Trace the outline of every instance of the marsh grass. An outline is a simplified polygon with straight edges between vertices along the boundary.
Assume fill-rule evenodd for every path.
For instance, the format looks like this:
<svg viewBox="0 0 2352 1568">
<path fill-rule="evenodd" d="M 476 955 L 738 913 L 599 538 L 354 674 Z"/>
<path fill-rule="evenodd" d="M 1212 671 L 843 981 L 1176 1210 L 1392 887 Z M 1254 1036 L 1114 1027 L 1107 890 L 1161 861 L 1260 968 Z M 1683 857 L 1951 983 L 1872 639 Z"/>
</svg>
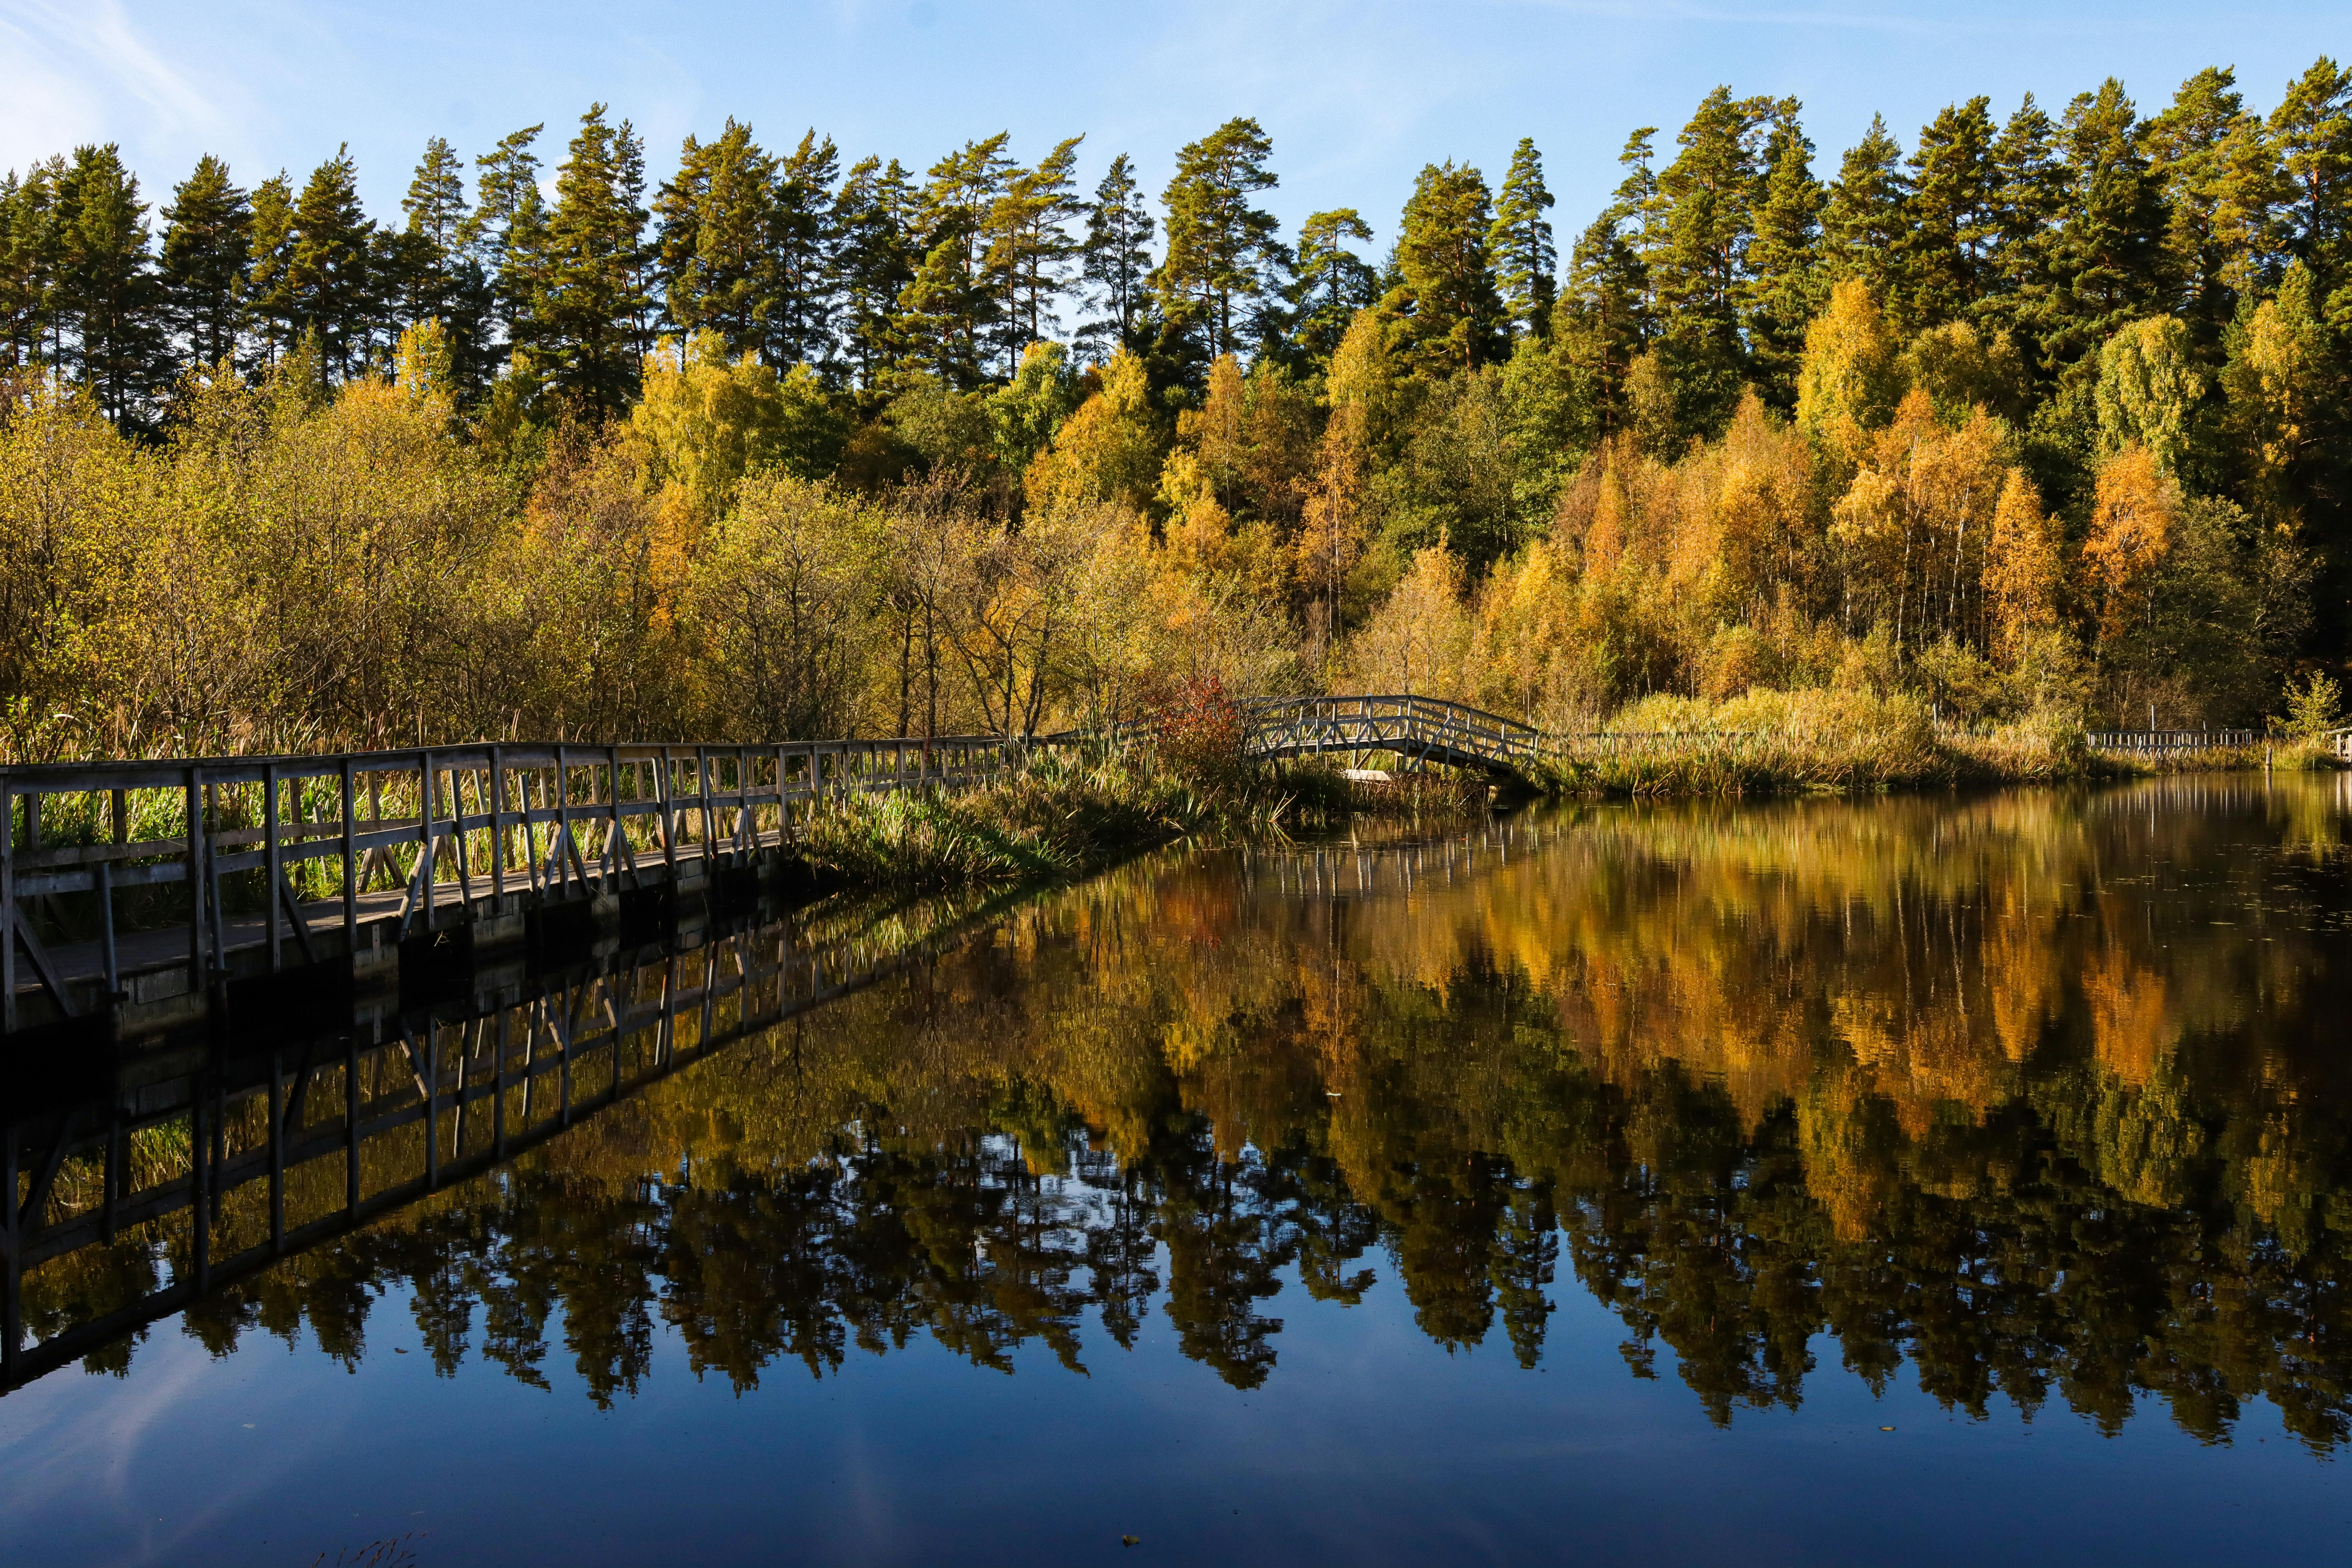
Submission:
<svg viewBox="0 0 2352 1568">
<path fill-rule="evenodd" d="M 1154 764 L 1146 752 L 1106 751 L 1090 754 L 1043 753 L 1001 779 L 973 789 L 834 799 L 807 824 L 806 853 L 821 878 L 845 888 L 919 891 L 1059 879 L 1082 875 L 1139 851 L 1183 838 L 1227 838 L 1328 826 L 1356 808 L 1355 791 L 1334 771 L 1312 766 L 1272 765 L 1245 770 L 1222 787 L 1211 787 Z"/>
</svg>

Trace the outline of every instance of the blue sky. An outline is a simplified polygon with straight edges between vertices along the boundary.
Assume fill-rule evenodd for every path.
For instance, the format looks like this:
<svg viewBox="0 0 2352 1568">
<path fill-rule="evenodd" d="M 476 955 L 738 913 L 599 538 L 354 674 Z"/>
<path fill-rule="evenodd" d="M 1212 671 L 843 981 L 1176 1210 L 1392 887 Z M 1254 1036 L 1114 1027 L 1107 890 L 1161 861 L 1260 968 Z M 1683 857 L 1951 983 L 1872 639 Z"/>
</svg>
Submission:
<svg viewBox="0 0 2352 1568">
<path fill-rule="evenodd" d="M 1130 152 L 1156 193 L 1179 146 L 1234 114 L 1255 114 L 1271 134 L 1281 184 L 1270 203 L 1287 226 L 1330 205 L 1360 207 L 1385 246 L 1416 169 L 1452 157 L 1499 177 L 1518 136 L 1534 135 L 1546 155 L 1563 243 L 1605 199 L 1628 131 L 1656 123 L 1663 145 L 1713 86 L 1801 98 L 1824 174 L 1878 110 L 1906 141 L 1942 104 L 1982 91 L 2003 116 L 2028 89 L 2053 109 L 2112 72 L 2151 110 L 2201 66 L 2233 64 L 2250 100 L 2265 109 L 2317 55 L 2352 49 L 2352 5 L 1979 0 L 1970 5 L 1611 3 L 1603 0 L 1332 5 L 1313 0 L 1083 5 L 948 0 L 692 5 L 415 1 L 365 6 L 289 0 L 143 5 L 110 0 L 0 0 L 0 166 L 14 166 L 85 141 L 118 141 L 156 199 L 206 150 L 221 154 L 247 184 L 283 166 L 299 176 L 348 141 L 372 211 L 391 216 L 425 137 L 444 133 L 469 158 L 514 128 L 542 119 L 556 147 L 592 99 L 644 131 L 656 179 L 669 172 L 680 137 L 744 117 L 773 146 L 814 125 L 835 137 L 846 159 L 872 151 L 919 168 L 961 141 L 1008 128 L 1022 158 L 1080 131 L 1087 184 L 1115 152 Z"/>
</svg>

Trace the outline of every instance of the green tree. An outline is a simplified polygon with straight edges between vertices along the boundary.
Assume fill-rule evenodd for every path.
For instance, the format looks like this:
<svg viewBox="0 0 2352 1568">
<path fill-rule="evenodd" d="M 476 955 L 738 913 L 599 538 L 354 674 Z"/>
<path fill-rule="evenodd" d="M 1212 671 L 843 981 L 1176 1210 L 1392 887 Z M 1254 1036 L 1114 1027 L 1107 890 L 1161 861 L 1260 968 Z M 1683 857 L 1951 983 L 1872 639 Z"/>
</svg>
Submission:
<svg viewBox="0 0 2352 1568">
<path fill-rule="evenodd" d="M 1071 237 L 1068 226 L 1087 210 L 1076 196 L 1074 176 L 1076 151 L 1083 136 L 1063 140 L 1033 168 L 1013 170 L 986 216 L 987 248 L 983 264 L 1005 300 L 1001 345 L 1008 377 L 1017 373 L 1029 346 L 1049 337 L 1059 327 L 1056 301 L 1069 288 L 1069 267 L 1084 247 Z"/>
<path fill-rule="evenodd" d="M 2044 342 L 2045 351 L 2060 364 L 2082 363 L 2095 374 L 2090 358 L 2111 333 L 2126 322 L 2158 310 L 2168 301 L 2167 230 L 2161 180 L 2150 164 L 2134 105 L 2112 77 L 2095 92 L 2077 95 L 2061 125 L 2072 199 L 2056 240 L 2053 266 L 2063 287 L 2063 304 Z"/>
<path fill-rule="evenodd" d="M 1507 315 L 1496 285 L 1486 240 L 1494 221 L 1488 189 L 1478 170 L 1448 163 L 1424 166 L 1403 209 L 1393 264 L 1397 283 L 1383 299 L 1381 309 L 1400 321 L 1399 342 L 1409 365 L 1433 380 L 1497 363 L 1508 353 Z"/>
<path fill-rule="evenodd" d="M 187 180 L 174 187 L 173 201 L 161 212 L 166 226 L 161 251 L 160 282 L 166 321 L 180 343 L 184 365 L 210 367 L 234 356 L 238 344 L 243 310 L 242 295 L 249 257 L 250 205 L 246 192 L 235 184 L 226 163 L 205 153 Z"/>
<path fill-rule="evenodd" d="M 898 303 L 913 277 L 916 259 L 910 240 L 916 197 L 906 170 L 894 159 L 886 165 L 871 156 L 852 166 L 835 195 L 830 216 L 832 282 L 843 318 L 845 351 L 859 388 L 872 392 L 898 361 L 901 338 L 897 317 Z"/>
<path fill-rule="evenodd" d="M 1838 178 L 1828 193 L 1822 213 L 1822 252 L 1832 278 L 1863 280 L 1876 300 L 1888 300 L 1899 293 L 1903 248 L 1907 236 L 1909 187 L 1903 170 L 1904 154 L 1900 143 L 1887 132 L 1882 117 L 1874 116 L 1865 137 L 1843 155 Z"/>
<path fill-rule="evenodd" d="M 477 253 L 479 227 L 466 198 L 465 165 L 445 138 L 430 138 L 401 205 L 407 219 L 399 237 L 398 311 L 403 324 L 440 321 L 452 392 L 463 401 L 471 401 L 486 385 L 493 365 L 488 342 L 489 282 Z"/>
<path fill-rule="evenodd" d="M 543 129 L 543 122 L 514 132 L 476 160 L 478 174 L 475 220 L 480 258 L 490 279 L 492 318 L 498 341 L 491 351 L 498 362 L 509 362 L 533 331 L 532 310 L 540 287 L 547 234 L 547 216 L 539 184 L 540 158 L 530 150 Z"/>
<path fill-rule="evenodd" d="M 291 252 L 286 276 L 294 335 L 317 332 L 324 369 L 341 380 L 364 370 L 376 303 L 370 248 L 373 226 L 358 200 L 355 166 L 345 146 L 313 172 L 294 207 Z"/>
<path fill-rule="evenodd" d="M 1710 91 L 1677 139 L 1679 154 L 1657 178 L 1657 218 L 1652 228 L 1653 244 L 1644 256 L 1656 312 L 1659 348 L 1675 387 L 1678 423 L 1686 430 L 1711 429 L 1727 416 L 1747 374 L 1740 308 L 1747 280 L 1747 255 L 1753 230 L 1752 203 L 1759 182 L 1759 134 L 1774 107 L 1765 99 L 1734 100 L 1726 87 Z"/>
<path fill-rule="evenodd" d="M 2245 110 L 2230 69 L 2206 68 L 2184 81 L 2169 108 L 2147 123 L 2147 139 L 2153 171 L 2160 182 L 2168 219 L 2167 236 L 2170 273 L 2181 287 L 2178 303 L 2200 351 L 2211 355 L 2242 300 L 2274 277 L 2277 243 L 2275 208 L 2282 195 L 2277 162 L 2260 118 Z"/>
<path fill-rule="evenodd" d="M 836 242 L 833 216 L 840 172 L 838 153 L 832 140 L 810 130 L 778 167 L 773 205 L 773 244 L 779 288 L 768 354 L 780 368 L 800 363 L 821 367 L 835 360 L 835 274 L 833 253 Z"/>
<path fill-rule="evenodd" d="M 1796 374 L 1806 324 L 1820 307 L 1823 292 L 1819 254 L 1820 217 L 1825 194 L 1810 168 L 1812 147 L 1797 119 L 1800 107 L 1793 98 L 1778 103 L 1760 158 L 1764 170 L 1763 193 L 1756 206 L 1753 236 L 1748 244 L 1743 296 L 1744 325 L 1752 375 L 1765 401 L 1785 411 L 1794 405 Z"/>
<path fill-rule="evenodd" d="M 1252 205 L 1258 193 L 1276 187 L 1278 178 L 1267 166 L 1272 143 L 1255 119 L 1236 118 L 1180 151 L 1176 173 L 1162 195 L 1168 251 L 1156 275 L 1156 289 L 1171 332 L 1196 340 L 1197 358 L 1202 364 L 1242 346 L 1235 321 L 1235 302 L 1244 304 L 1242 327 L 1249 326 L 1247 307 L 1264 295 L 1265 265 L 1275 250 L 1277 222 L 1272 215 Z"/>
<path fill-rule="evenodd" d="M 587 110 L 557 172 L 555 205 L 547 219 L 543 254 L 531 293 L 526 375 L 589 410 L 610 415 L 624 410 L 635 393 L 652 302 L 645 264 L 642 150 L 628 121 L 608 126 L 602 102 Z"/>
<path fill-rule="evenodd" d="M 757 353 L 766 358 L 782 290 L 775 237 L 777 162 L 752 140 L 751 127 L 729 118 L 719 138 L 705 144 L 689 132 L 682 146 L 677 174 L 660 187 L 652 205 L 668 321 L 688 334 L 707 329 L 721 334 L 730 355 Z"/>
<path fill-rule="evenodd" d="M 1898 328 L 1913 332 L 1965 317 L 1989 290 L 1995 238 L 1994 208 L 1996 177 L 1991 148 L 1998 136 L 1987 99 L 1980 96 L 1945 109 L 1922 131 L 1910 159 L 1908 226 L 1899 245 L 1900 293 L 1891 302 Z"/>
<path fill-rule="evenodd" d="M 913 226 L 921 259 L 899 300 L 908 366 L 933 376 L 954 390 L 970 391 L 985 380 L 990 342 L 1006 308 L 1000 282 L 987 272 L 985 221 L 1014 165 L 1003 154 L 1009 133 L 999 132 L 938 161 L 929 171 Z"/>
<path fill-rule="evenodd" d="M 1987 326 L 2010 331 L 2038 374 L 2045 363 L 2042 344 L 2063 303 L 2057 256 L 2057 228 L 2071 198 L 2069 172 L 2058 154 L 2057 126 L 2028 93 L 1993 145 L 1993 290 L 1979 305 L 1979 315 Z"/>
<path fill-rule="evenodd" d="M 1115 156 L 1087 208 L 1087 232 L 1083 246 L 1082 277 L 1091 290 L 1096 319 L 1076 334 L 1081 342 L 1090 342 L 1098 360 L 1120 349 L 1140 353 L 1146 346 L 1150 300 L 1149 277 L 1152 268 L 1150 247 L 1156 226 L 1127 153 Z"/>
<path fill-rule="evenodd" d="M 0 349 L 10 366 L 29 363 L 52 353 L 51 289 L 58 259 L 59 225 L 57 206 L 58 186 L 66 171 L 63 160 L 54 158 L 33 164 L 21 179 L 12 169 L 0 184 Z"/>
<path fill-rule="evenodd" d="M 62 362 L 91 389 L 107 415 L 120 422 L 135 418 L 165 371 L 145 204 L 140 200 L 137 178 L 122 164 L 117 146 L 79 147 L 58 189 L 59 246 L 53 295 L 60 338 L 71 333 Z"/>
<path fill-rule="evenodd" d="M 247 362 L 249 371 L 278 365 L 292 349 L 298 336 L 298 309 L 292 288 L 292 263 L 296 231 L 294 193 L 284 171 L 257 184 L 251 194 L 248 229 L 248 270 L 244 280 L 243 301 L 250 346 Z"/>
<path fill-rule="evenodd" d="M 2347 259 L 2342 252 L 2347 228 L 2347 195 L 2352 195 L 2352 74 L 2323 56 L 2289 87 L 2269 120 L 2269 129 L 2293 194 L 2282 210 L 2294 252 L 2332 283 L 2341 281 Z"/>
<path fill-rule="evenodd" d="M 1497 268 L 1497 283 L 1517 334 L 1541 337 L 1549 335 L 1558 289 L 1558 259 L 1552 227 L 1546 215 L 1556 202 L 1545 183 L 1541 156 L 1531 138 L 1521 138 L 1496 202 L 1495 223 L 1488 236 L 1488 247 Z"/>
<path fill-rule="evenodd" d="M 1311 364 L 1328 365 L 1358 310 L 1375 303 L 1379 295 L 1379 274 L 1347 246 L 1349 241 L 1370 242 L 1373 233 L 1353 207 L 1313 214 L 1301 225 L 1289 297 L 1295 349 Z"/>
</svg>

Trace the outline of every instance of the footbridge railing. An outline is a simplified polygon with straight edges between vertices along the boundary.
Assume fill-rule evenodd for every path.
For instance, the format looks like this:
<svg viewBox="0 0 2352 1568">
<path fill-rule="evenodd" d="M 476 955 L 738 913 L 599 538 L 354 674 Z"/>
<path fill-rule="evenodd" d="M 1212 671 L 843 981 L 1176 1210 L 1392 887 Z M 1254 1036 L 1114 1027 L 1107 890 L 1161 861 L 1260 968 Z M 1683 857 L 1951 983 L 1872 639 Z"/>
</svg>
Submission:
<svg viewBox="0 0 2352 1568">
<path fill-rule="evenodd" d="M 1428 762 L 1494 771 L 1515 771 L 1538 758 L 1540 736 L 1532 727 L 1463 704 L 1412 695 L 1360 695 L 1357 696 L 1269 698 L 1242 703 L 1252 725 L 1244 749 L 1253 756 L 1267 758 L 1380 751 L 1392 752 L 1411 763 Z"/>
</svg>

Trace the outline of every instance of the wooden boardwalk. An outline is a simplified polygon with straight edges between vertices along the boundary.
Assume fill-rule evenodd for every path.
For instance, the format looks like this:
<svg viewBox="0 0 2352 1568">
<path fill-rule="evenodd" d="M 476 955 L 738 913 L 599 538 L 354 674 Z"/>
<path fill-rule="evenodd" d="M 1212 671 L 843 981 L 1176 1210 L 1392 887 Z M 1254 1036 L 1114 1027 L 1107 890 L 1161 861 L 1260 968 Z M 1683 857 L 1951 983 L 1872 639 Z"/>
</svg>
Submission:
<svg viewBox="0 0 2352 1568">
<path fill-rule="evenodd" d="M 663 907 L 709 893 L 722 879 L 788 874 L 809 814 L 837 795 L 971 784 L 992 776 L 1028 743 L 989 737 L 806 742 L 777 747 L 486 745 L 318 756 L 63 764 L 0 770 L 0 1033 L 99 1019 L 114 1035 L 158 1034 L 211 1015 L 230 985 L 318 966 L 360 979 L 397 977 L 404 953 L 439 961 L 521 943 L 550 917 L 616 922 L 631 905 Z"/>
</svg>

